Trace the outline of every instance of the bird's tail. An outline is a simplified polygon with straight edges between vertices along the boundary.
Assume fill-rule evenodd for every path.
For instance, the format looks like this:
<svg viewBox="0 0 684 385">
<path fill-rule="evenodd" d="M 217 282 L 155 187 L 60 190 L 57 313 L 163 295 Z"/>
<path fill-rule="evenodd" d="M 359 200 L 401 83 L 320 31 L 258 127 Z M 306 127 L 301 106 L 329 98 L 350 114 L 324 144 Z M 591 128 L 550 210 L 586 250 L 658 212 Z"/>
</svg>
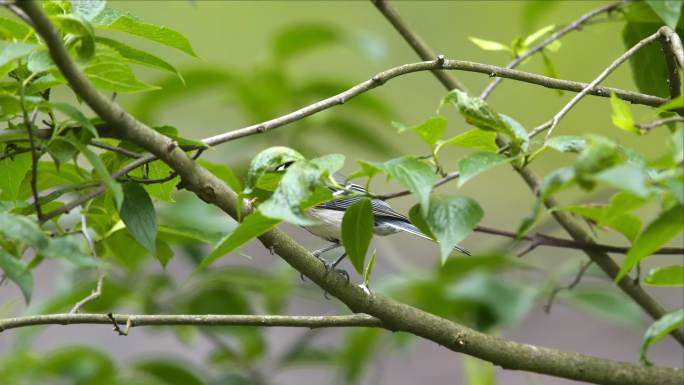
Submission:
<svg viewBox="0 0 684 385">
<path fill-rule="evenodd" d="M 421 237 L 430 240 L 434 240 L 422 232 L 414 225 L 408 222 L 397 219 L 385 219 L 384 223 L 400 231 L 404 231 Z M 453 248 L 467 255 L 472 255 L 469 251 L 457 245 Z"/>
</svg>

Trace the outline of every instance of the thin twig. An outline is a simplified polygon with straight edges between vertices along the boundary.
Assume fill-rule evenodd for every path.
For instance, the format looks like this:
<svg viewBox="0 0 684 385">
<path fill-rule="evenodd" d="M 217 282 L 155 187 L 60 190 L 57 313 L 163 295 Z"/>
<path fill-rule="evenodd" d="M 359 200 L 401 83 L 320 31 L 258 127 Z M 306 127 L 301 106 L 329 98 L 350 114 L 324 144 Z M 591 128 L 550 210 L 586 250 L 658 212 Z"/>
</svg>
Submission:
<svg viewBox="0 0 684 385">
<path fill-rule="evenodd" d="M 273 315 L 221 315 L 201 314 L 177 315 L 179 314 L 160 315 L 104 314 L 68 314 L 39 315 L 0 319 L 0 332 L 10 329 L 40 325 L 105 324 L 126 325 L 132 317 L 135 321 L 135 327 L 148 326 L 192 325 L 201 326 L 246 326 L 269 327 L 303 327 L 314 328 L 337 327 L 383 327 L 382 322 L 377 318 L 364 314 L 332 316 L 295 316 Z"/>
<path fill-rule="evenodd" d="M 651 43 L 660 38 L 660 33 L 656 32 L 640 41 L 619 57 L 614 61 L 580 92 L 573 97 L 559 112 L 554 115 L 548 128 L 547 137 L 550 136 L 554 129 L 562 118 L 585 96 L 591 92 L 595 87 L 613 72 L 623 63 L 631 57 L 635 53 L 643 47 Z"/>
<path fill-rule="evenodd" d="M 509 63 L 505 68 L 515 68 L 521 63 L 533 55 L 541 51 L 549 45 L 570 32 L 581 29 L 583 25 L 584 25 L 593 18 L 604 13 L 610 13 L 626 3 L 628 2 L 624 0 L 607 5 L 593 10 L 583 15 L 575 21 L 558 30 L 534 47 L 530 49 Z M 486 99 L 502 81 L 504 79 L 497 77 L 485 89 L 480 96 L 482 99 Z"/>
<path fill-rule="evenodd" d="M 100 268 L 98 268 L 98 279 L 96 284 L 96 288 L 91 292 L 92 293 L 75 304 L 73 308 L 71 309 L 70 314 L 75 314 L 79 312 L 82 306 L 86 305 L 88 303 L 97 299 L 101 296 L 102 292 L 103 284 L 105 277 L 104 271 Z M 81 213 L 81 232 L 84 237 L 85 238 L 93 258 L 98 259 L 95 246 L 93 241 L 88 231 L 85 213 Z"/>
<path fill-rule="evenodd" d="M 22 84 L 21 91 L 21 98 L 23 117 L 27 131 L 29 140 L 31 155 L 31 177 L 30 184 L 33 197 L 33 204 L 34 204 L 38 221 L 41 221 L 43 217 L 42 208 L 39 199 L 39 194 L 37 184 L 38 178 L 37 174 L 38 170 L 38 162 L 40 155 L 37 150 L 33 135 L 33 127 L 39 111 L 38 107 L 35 107 L 30 118 L 29 118 L 24 101 L 24 87 Z"/>
<path fill-rule="evenodd" d="M 556 287 L 550 294 L 546 304 L 544 305 L 544 309 L 545 313 L 550 314 L 551 308 L 554 300 L 558 293 L 565 290 L 571 290 L 575 287 L 580 283 L 583 276 L 588 269 L 594 262 L 590 260 L 581 265 L 580 269 L 572 282 L 566 286 L 560 287 Z"/>
<path fill-rule="evenodd" d="M 666 118 L 660 119 L 647 123 L 636 124 L 635 126 L 640 129 L 645 130 L 649 130 L 672 123 L 680 122 L 684 122 L 684 117 L 678 116 L 673 116 Z"/>
</svg>

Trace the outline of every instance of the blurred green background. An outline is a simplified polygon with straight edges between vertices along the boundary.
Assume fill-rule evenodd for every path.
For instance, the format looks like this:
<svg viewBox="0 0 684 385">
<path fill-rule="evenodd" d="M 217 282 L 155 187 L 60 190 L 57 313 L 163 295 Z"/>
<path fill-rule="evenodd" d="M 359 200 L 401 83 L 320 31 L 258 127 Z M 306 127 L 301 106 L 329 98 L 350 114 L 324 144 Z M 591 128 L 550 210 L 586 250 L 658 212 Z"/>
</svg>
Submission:
<svg viewBox="0 0 684 385">
<path fill-rule="evenodd" d="M 110 6 L 126 10 L 147 21 L 174 28 L 188 37 L 199 57 L 193 58 L 142 40 L 129 40 L 173 62 L 187 80 L 185 88 L 178 80 L 142 70 L 137 73 L 145 81 L 169 86 L 152 93 L 117 96 L 122 105 L 149 124 L 169 124 L 179 128 L 184 137 L 203 138 L 269 119 L 341 91 L 388 68 L 420 60 L 369 1 L 192 1 L 109 1 Z M 498 314 L 483 316 L 499 319 L 495 332 L 518 341 L 627 361 L 636 361 L 642 334 L 649 322 L 614 290 L 599 272 L 590 272 L 574 299 L 559 300 L 549 316 L 542 312 L 545 293 L 553 284 L 549 278 L 568 283 L 583 259 L 579 253 L 540 247 L 520 262 L 534 267 L 501 271 L 496 276 L 476 273 L 461 279 L 458 262 L 435 273 L 439 259 L 436 245 L 399 235 L 375 241 L 379 249 L 376 279 L 380 290 L 390 290 L 414 278 L 411 295 L 423 308 L 457 318 L 463 316 L 469 324 L 486 325 L 488 320 L 441 307 L 454 305 L 431 292 L 430 282 L 458 277 L 460 286 L 450 287 L 451 293 L 476 303 L 510 304 Z M 206 159 L 229 165 L 240 173 L 257 151 L 272 145 L 288 145 L 309 155 L 339 152 L 347 155 L 346 172 L 354 172 L 356 159 L 381 161 L 408 153 L 428 154 L 429 150 L 416 136 L 396 133 L 391 121 L 414 125 L 433 115 L 445 91 L 428 71 L 396 78 L 365 96 L 292 125 L 248 139 L 227 143 L 205 153 Z M 435 51 L 448 57 L 504 66 L 512 58 L 505 52 L 485 52 L 466 39 L 471 36 L 507 43 L 549 24 L 563 25 L 606 2 L 566 0 L 545 8 L 537 2 L 509 1 L 395 1 L 395 8 Z M 196 373 L 204 373 L 211 344 L 205 340 L 184 341 L 182 331 L 157 333 L 134 329 L 132 338 L 121 338 L 98 327 L 61 328 L 49 327 L 34 342 L 37 351 L 47 351 L 72 343 L 95 346 L 111 355 L 120 364 L 158 355 L 183 357 L 196 366 Z M 367 369 L 359 377 L 364 384 L 465 383 L 461 358 L 429 342 L 418 341 L 408 345 L 399 338 L 383 344 L 370 356 Z M 621 38 L 622 21 L 604 19 L 562 39 L 561 51 L 549 54 L 562 78 L 588 83 L 625 50 Z M 501 166 L 459 188 L 453 182 L 440 188 L 440 192 L 474 197 L 486 211 L 482 224 L 513 231 L 530 212 L 535 199 L 518 175 Z M 588 96 L 554 129 L 556 134 L 600 133 L 656 159 L 669 137 L 664 129 L 641 138 L 616 128 L 610 122 L 610 100 Z M 497 111 L 511 116 L 530 129 L 552 117 L 573 95 L 505 79 L 488 101 Z M 335 301 L 325 301 L 320 291 L 303 281 L 257 244 L 243 249 L 253 260 L 225 257 L 219 265 L 272 271 L 288 287 L 297 287 L 286 313 L 331 314 L 341 311 Z M 335 379 L 343 383 L 351 380 L 330 367 L 312 365 L 308 364 L 280 371 L 260 361 L 253 368 L 270 383 L 327 383 Z M 333 34 L 329 43 L 291 58 L 278 57 L 273 48 L 276 40 L 284 31 L 321 28 Z M 656 364 L 682 366 L 682 350 L 667 338 L 653 349 L 650 357 Z M 497 370 L 498 384 L 571 384 L 566 380 Z M 271 357 L 282 353 L 306 331 L 265 330 Z M 199 287 L 186 281 L 191 265 L 179 257 L 171 261 L 167 272 L 180 294 Z M 38 305 L 58 285 L 47 264 L 36 273 L 35 301 Z M 503 240 L 474 233 L 462 245 L 483 255 L 503 244 Z M 571 161 L 567 155 L 546 153 L 531 166 L 540 176 Z M 334 361 L 337 365 L 353 365 L 355 356 L 363 361 L 363 347 L 375 336 L 357 333 L 357 349 L 348 348 L 348 357 Z M 481 74 L 453 72 L 476 95 L 492 80 Z M 605 85 L 635 90 L 627 64 L 606 80 Z M 675 290 L 647 288 L 668 308 L 680 306 L 684 298 Z M 353 346 L 344 331 L 324 331 L 319 338 L 330 346 Z M 469 129 L 455 110 L 447 110 L 450 136 Z M 445 151 L 441 162 L 450 172 L 467 151 L 454 148 Z M 322 243 L 297 228 L 283 226 L 312 250 Z M 0 352 L 7 354 L 22 334 L 0 334 Z M 229 221 L 207 209 L 197 218 L 224 228 Z M 584 192 L 570 190 L 559 197 L 566 205 L 588 197 Z M 526 71 L 543 73 L 541 57 L 535 56 L 520 68 Z M 651 119 L 653 113 L 645 107 L 633 106 L 636 121 Z M 408 196 L 391 202 L 400 211 L 406 212 L 415 202 Z M 564 234 L 546 217 L 539 230 L 560 236 Z M 375 181 L 375 193 L 396 191 L 397 184 Z M 600 231 L 601 242 L 624 245 L 623 238 Z M 599 291 L 607 291 L 613 300 L 585 305 Z M 647 206 L 639 211 L 645 222 L 656 214 L 655 207 Z M 19 297 L 18 291 L 2 288 L 0 299 Z M 600 203 L 610 195 L 598 190 L 592 197 Z M 484 286 L 494 298 L 475 298 Z M 158 265 L 150 263 L 149 269 L 160 274 Z M 23 312 L 18 304 L 6 312 Z M 181 203 L 189 199 L 182 193 L 176 197 Z"/>
</svg>

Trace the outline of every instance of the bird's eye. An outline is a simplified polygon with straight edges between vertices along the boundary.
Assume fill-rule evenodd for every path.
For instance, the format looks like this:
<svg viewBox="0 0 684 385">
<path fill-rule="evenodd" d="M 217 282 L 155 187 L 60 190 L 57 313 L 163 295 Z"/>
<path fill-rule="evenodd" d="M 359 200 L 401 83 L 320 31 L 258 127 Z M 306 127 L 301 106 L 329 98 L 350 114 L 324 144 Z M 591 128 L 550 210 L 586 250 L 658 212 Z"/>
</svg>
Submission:
<svg viewBox="0 0 684 385">
<path fill-rule="evenodd" d="M 289 161 L 291 162 L 286 162 L 277 166 L 273 171 L 276 172 L 284 172 L 288 168 L 295 162 L 293 161 Z"/>
</svg>

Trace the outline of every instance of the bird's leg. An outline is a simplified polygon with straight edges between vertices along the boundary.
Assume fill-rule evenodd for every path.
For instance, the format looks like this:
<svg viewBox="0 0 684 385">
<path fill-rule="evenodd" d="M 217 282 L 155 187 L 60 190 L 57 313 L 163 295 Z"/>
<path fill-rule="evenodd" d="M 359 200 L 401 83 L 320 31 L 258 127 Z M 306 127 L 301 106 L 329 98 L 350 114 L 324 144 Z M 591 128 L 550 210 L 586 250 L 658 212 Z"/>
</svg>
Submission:
<svg viewBox="0 0 684 385">
<path fill-rule="evenodd" d="M 337 269 L 336 266 L 342 261 L 343 261 L 347 254 L 345 251 L 344 253 L 331 263 L 326 263 L 326 270 L 333 271 L 334 271 L 344 276 L 346 280 L 346 284 L 348 285 L 350 281 L 350 279 L 349 275 L 347 271 L 343 269 Z"/>
<path fill-rule="evenodd" d="M 326 269 L 326 270 L 330 269 L 328 264 L 321 256 L 322 254 L 326 252 L 340 247 L 341 243 L 338 241 L 330 244 L 320 249 L 315 250 L 311 254 L 319 260 L 320 260 Z M 304 277 L 302 273 L 300 273 L 300 277 L 302 281 L 305 281 Z"/>
</svg>

